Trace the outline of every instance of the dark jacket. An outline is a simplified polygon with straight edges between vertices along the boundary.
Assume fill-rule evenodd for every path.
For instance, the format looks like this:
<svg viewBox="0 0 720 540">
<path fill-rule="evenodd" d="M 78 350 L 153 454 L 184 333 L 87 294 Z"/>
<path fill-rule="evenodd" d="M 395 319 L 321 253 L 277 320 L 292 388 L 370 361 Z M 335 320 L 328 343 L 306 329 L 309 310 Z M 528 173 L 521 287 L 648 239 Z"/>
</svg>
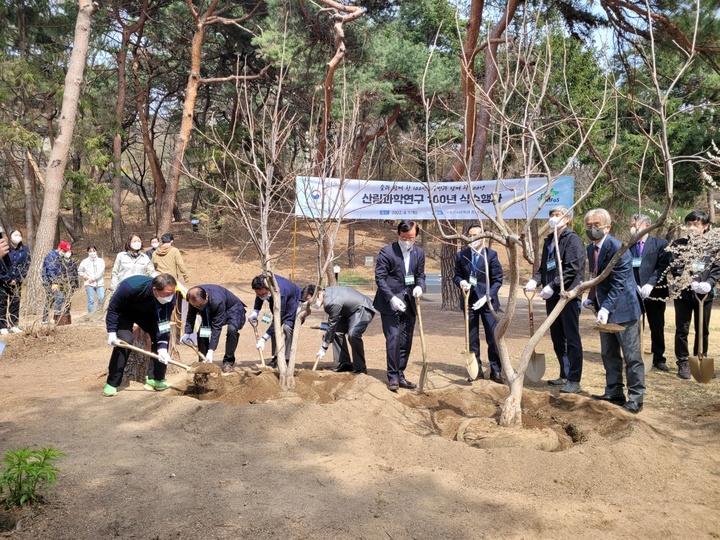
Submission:
<svg viewBox="0 0 720 540">
<path fill-rule="evenodd" d="M 294 328 L 295 321 L 298 304 L 300 300 L 301 289 L 296 285 L 290 281 L 277 275 L 274 276 L 280 290 L 281 302 L 280 310 L 281 324 L 290 328 Z M 258 311 L 262 308 L 263 300 L 256 296 L 254 304 L 254 309 Z M 271 324 L 266 331 L 266 335 L 273 336 L 275 332 L 274 324 Z M 268 301 L 270 310 L 274 312 L 274 304 L 272 296 Z"/>
<path fill-rule="evenodd" d="M 52 250 L 44 259 L 41 272 L 41 278 L 43 285 L 48 286 L 60 283 L 63 277 L 63 272 L 62 257 L 56 250 Z"/>
<path fill-rule="evenodd" d="M 374 315 L 376 311 L 373 306 L 372 302 L 368 297 L 352 288 L 343 286 L 333 286 L 324 289 L 323 308 L 328 315 L 327 328 L 323 339 L 325 343 L 331 343 L 334 338 L 339 321 L 344 318 L 348 318 L 360 310 L 366 310 L 370 312 Z"/>
<path fill-rule="evenodd" d="M 612 323 L 621 324 L 638 320 L 641 315 L 641 310 L 637 287 L 632 271 L 632 256 L 630 251 L 625 251 L 607 277 L 596 286 L 596 302 L 598 310 L 604 308 L 609 311 L 608 322 Z M 612 257 L 621 249 L 621 242 L 609 234 L 605 237 L 598 255 L 598 275 L 604 271 Z M 591 242 L 587 249 L 589 265 L 591 271 L 593 266 L 595 244 Z"/>
<path fill-rule="evenodd" d="M 503 281 L 502 269 L 498 257 L 497 252 L 491 249 L 483 248 L 478 255 L 477 269 L 473 267 L 473 249 L 468 246 L 456 255 L 454 275 L 454 282 L 459 287 L 462 280 L 470 282 L 470 276 L 474 275 L 477 281 L 476 285 L 471 288 L 468 300 L 471 306 L 479 299 L 487 294 L 490 298 L 494 310 L 499 309 L 498 293 Z M 487 253 L 487 268 L 489 272 L 489 281 L 486 272 L 485 257 Z M 488 280 L 490 285 L 490 289 L 487 293 Z"/>
<path fill-rule="evenodd" d="M 117 331 L 118 322 L 121 317 L 131 321 L 136 324 L 150 336 L 152 343 L 160 349 L 167 349 L 170 336 L 170 332 L 159 333 L 158 321 L 170 321 L 175 305 L 175 300 L 166 304 L 160 304 L 155 297 L 152 290 L 152 278 L 145 276 L 131 276 L 120 283 L 110 300 L 106 315 L 106 328 L 108 333 Z"/>
<path fill-rule="evenodd" d="M 232 292 L 225 288 L 217 285 L 200 285 L 199 287 L 206 291 L 208 296 L 208 301 L 206 306 L 202 311 L 189 304 L 185 328 L 185 333 L 189 334 L 193 333 L 193 328 L 197 315 L 201 315 L 201 326 L 211 326 L 211 334 L 209 345 L 209 350 L 216 350 L 223 326 L 227 324 L 232 324 L 239 330 L 245 325 L 245 305 Z"/>
<path fill-rule="evenodd" d="M 21 243 L 14 247 L 11 246 L 8 256 L 11 263 L 10 268 L 6 268 L 5 265 L 0 265 L 0 282 L 8 286 L 10 282 L 14 280 L 19 287 L 27 275 L 29 268 L 31 259 L 29 249 Z"/>
<path fill-rule="evenodd" d="M 414 284 L 405 285 L 405 266 L 402 251 L 397 241 L 383 247 L 380 251 L 377 259 L 375 271 L 375 280 L 378 288 L 373 303 L 375 309 L 384 315 L 391 315 L 395 313 L 390 304 L 391 297 L 396 296 L 406 304 L 411 311 L 415 312 L 415 303 L 412 296 L 413 289 L 418 286 L 425 290 L 425 255 L 423 250 L 415 245 L 410 253 L 409 273 L 414 279 Z"/>
<path fill-rule="evenodd" d="M 558 234 L 558 247 L 559 253 L 555 253 L 554 234 L 547 235 L 543 243 L 540 265 L 532 279 L 543 286 L 551 285 L 554 291 L 552 298 L 559 298 L 560 292 L 560 279 L 559 262 L 561 261 L 563 284 L 565 290 L 571 290 L 583 281 L 585 273 L 585 246 L 580 237 L 571 228 L 567 227 Z M 555 260 L 555 268 L 548 269 L 548 262 L 549 254 L 552 254 Z"/>
<path fill-rule="evenodd" d="M 642 287 L 647 284 L 654 286 L 650 296 L 654 298 L 667 298 L 668 294 L 665 273 L 670 263 L 670 253 L 665 250 L 669 243 L 667 240 L 655 237 L 648 236 L 645 241 L 643 248 L 642 254 L 639 253 L 639 248 L 638 244 L 633 245 L 629 250 L 633 257 L 633 272 L 637 285 Z M 636 259 L 640 259 L 640 265 L 636 266 Z"/>
<path fill-rule="evenodd" d="M 692 281 L 707 282 L 711 287 L 715 288 L 720 280 L 720 260 L 716 252 L 711 254 L 705 254 L 697 263 L 699 268 L 692 270 Z M 697 302 L 696 296 L 689 286 L 680 292 L 679 298 L 683 300 Z M 675 258 L 674 254 L 670 254 L 670 272 L 676 277 L 682 275 L 684 269 L 673 263 Z M 686 246 L 689 240 L 686 236 L 685 238 L 680 238 L 673 242 L 672 246 Z M 709 294 L 705 301 L 712 301 L 714 294 Z"/>
</svg>

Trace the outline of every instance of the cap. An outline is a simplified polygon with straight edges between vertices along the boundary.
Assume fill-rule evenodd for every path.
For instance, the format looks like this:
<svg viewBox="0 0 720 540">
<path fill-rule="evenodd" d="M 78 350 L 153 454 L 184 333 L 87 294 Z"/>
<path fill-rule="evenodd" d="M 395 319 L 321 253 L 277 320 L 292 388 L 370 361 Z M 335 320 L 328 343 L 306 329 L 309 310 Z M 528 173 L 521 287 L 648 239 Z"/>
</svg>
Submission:
<svg viewBox="0 0 720 540">
<path fill-rule="evenodd" d="M 65 251 L 71 251 L 71 245 L 70 243 L 65 241 L 61 241 L 58 245 L 58 249 L 61 249 Z"/>
</svg>

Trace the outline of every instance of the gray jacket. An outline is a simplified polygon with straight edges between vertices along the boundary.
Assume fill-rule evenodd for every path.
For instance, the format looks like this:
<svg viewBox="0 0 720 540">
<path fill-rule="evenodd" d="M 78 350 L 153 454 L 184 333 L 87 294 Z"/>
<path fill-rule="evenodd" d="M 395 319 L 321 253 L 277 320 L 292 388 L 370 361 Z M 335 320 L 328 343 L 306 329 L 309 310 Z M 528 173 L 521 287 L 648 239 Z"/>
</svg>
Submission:
<svg viewBox="0 0 720 540">
<path fill-rule="evenodd" d="M 342 286 L 332 286 L 324 289 L 324 294 L 323 307 L 328 316 L 327 329 L 324 338 L 325 343 L 331 343 L 334 338 L 338 322 L 343 318 L 349 318 L 358 311 L 364 309 L 374 314 L 376 311 L 371 300 L 366 296 L 350 287 Z"/>
</svg>

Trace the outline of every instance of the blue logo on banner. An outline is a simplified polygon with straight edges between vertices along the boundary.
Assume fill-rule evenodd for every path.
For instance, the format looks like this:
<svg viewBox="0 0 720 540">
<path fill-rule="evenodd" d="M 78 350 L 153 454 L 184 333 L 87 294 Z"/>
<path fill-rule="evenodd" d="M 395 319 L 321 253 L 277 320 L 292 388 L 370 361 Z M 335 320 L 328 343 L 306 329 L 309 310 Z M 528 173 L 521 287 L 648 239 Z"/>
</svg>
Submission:
<svg viewBox="0 0 720 540">
<path fill-rule="evenodd" d="M 313 190 L 311 194 L 311 197 L 315 200 L 319 199 L 321 195 L 321 193 L 320 191 L 316 189 L 317 190 Z"/>
<path fill-rule="evenodd" d="M 379 213 L 381 215 L 389 215 L 390 213 L 390 211 L 388 210 L 380 210 Z"/>
</svg>

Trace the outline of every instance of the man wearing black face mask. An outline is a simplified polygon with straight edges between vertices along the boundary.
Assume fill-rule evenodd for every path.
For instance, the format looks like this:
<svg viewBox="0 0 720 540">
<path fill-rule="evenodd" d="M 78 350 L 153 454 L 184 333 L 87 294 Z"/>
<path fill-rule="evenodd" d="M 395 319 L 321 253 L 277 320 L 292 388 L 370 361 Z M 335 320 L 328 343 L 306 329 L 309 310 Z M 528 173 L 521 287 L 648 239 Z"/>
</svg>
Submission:
<svg viewBox="0 0 720 540">
<path fill-rule="evenodd" d="M 597 324 L 615 323 L 623 327 L 622 331 L 615 333 L 600 332 L 601 356 L 606 373 L 606 385 L 604 394 L 591 397 L 621 405 L 629 412 L 636 414 L 642 410 L 645 388 L 644 379 L 645 373 L 639 343 L 641 310 L 635 281 L 632 271 L 632 257 L 630 251 L 625 251 L 612 269 L 609 275 L 590 290 L 587 300 L 583 303 L 583 307 L 593 309 L 597 314 Z M 594 278 L 603 272 L 613 257 L 621 248 L 621 242 L 609 234 L 611 226 L 611 217 L 605 209 L 593 209 L 586 214 L 584 221 L 588 238 L 592 241 L 587 250 L 591 274 Z M 626 401 L 623 388 L 623 359 L 624 357 L 628 394 Z"/>
<path fill-rule="evenodd" d="M 315 309 L 324 309 L 328 316 L 327 327 L 321 347 L 316 355 L 320 359 L 324 358 L 329 344 L 333 342 L 333 355 L 338 365 L 332 371 L 341 372 L 367 373 L 363 339 L 363 334 L 374 317 L 376 312 L 370 299 L 361 293 L 349 287 L 339 286 L 334 286 L 318 291 L 315 303 L 311 306 Z M 309 301 L 315 293 L 316 285 L 308 285 L 301 292 L 301 301 Z M 348 348 L 348 340 L 352 351 L 352 362 Z"/>
<path fill-rule="evenodd" d="M 137 325 L 150 336 L 152 352 L 157 352 L 160 360 L 152 359 L 148 367 L 145 388 L 149 390 L 163 391 L 170 386 L 164 382 L 167 364 L 170 359 L 168 351 L 171 318 L 175 303 L 176 281 L 174 277 L 168 274 L 160 274 L 152 279 L 146 276 L 132 276 L 122 281 L 118 286 L 109 303 L 106 318 L 106 327 L 108 334 L 108 345 L 113 347 L 108 370 L 109 371 L 103 395 L 109 397 L 115 396 L 122 379 L 125 366 L 130 353 L 128 349 L 117 346 L 119 340 L 132 344 L 133 340 L 133 324 Z"/>
</svg>

